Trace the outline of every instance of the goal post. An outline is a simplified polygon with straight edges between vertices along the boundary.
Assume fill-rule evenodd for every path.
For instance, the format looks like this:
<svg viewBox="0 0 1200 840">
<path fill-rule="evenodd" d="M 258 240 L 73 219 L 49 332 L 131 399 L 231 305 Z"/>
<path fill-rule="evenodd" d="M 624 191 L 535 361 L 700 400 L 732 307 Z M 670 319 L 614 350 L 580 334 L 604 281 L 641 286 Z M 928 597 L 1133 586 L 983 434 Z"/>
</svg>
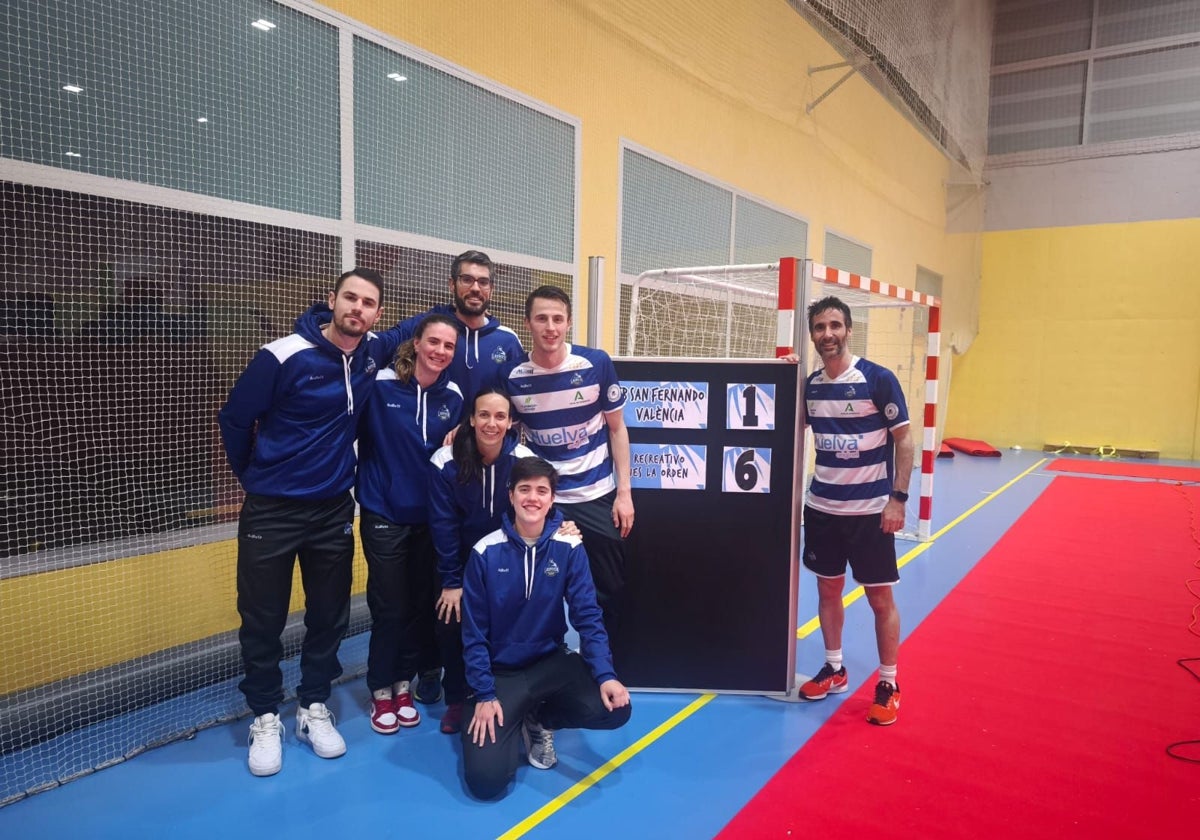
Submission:
<svg viewBox="0 0 1200 840">
<path fill-rule="evenodd" d="M 622 281 L 617 346 L 629 357 L 740 359 L 762 359 L 797 352 L 804 370 L 812 372 L 816 363 L 807 335 L 806 306 L 828 295 L 837 295 L 851 308 L 853 323 L 850 351 L 890 368 L 897 376 L 908 403 L 914 444 L 920 440 L 920 496 L 908 505 L 902 537 L 928 541 L 931 531 L 940 341 L 940 301 L 936 297 L 799 258 L 787 257 L 773 263 L 656 269 Z"/>
<path fill-rule="evenodd" d="M 906 507 L 906 522 L 899 536 L 924 542 L 931 538 L 934 463 L 936 458 L 936 414 L 938 399 L 940 341 L 940 300 L 934 296 L 806 260 L 802 299 L 809 304 L 830 295 L 836 296 L 850 307 L 853 323 L 850 345 L 851 353 L 887 367 L 896 375 L 907 400 L 914 445 L 920 442 L 920 457 L 914 461 L 914 472 L 920 471 L 920 494 L 915 507 L 911 500 Z M 808 372 L 820 364 L 806 336 L 798 336 L 801 363 Z"/>
</svg>

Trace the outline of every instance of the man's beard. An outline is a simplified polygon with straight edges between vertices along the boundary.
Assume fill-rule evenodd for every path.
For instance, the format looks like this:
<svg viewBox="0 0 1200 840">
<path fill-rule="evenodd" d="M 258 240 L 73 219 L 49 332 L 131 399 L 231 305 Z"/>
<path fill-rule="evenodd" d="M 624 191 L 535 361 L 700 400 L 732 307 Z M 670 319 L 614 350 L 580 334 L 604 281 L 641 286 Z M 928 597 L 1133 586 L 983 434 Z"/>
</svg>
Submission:
<svg viewBox="0 0 1200 840">
<path fill-rule="evenodd" d="M 465 298 L 456 294 L 455 297 L 455 310 L 464 314 L 474 316 L 486 314 L 490 306 L 490 301 L 482 300 L 477 310 L 469 306 Z"/>
</svg>

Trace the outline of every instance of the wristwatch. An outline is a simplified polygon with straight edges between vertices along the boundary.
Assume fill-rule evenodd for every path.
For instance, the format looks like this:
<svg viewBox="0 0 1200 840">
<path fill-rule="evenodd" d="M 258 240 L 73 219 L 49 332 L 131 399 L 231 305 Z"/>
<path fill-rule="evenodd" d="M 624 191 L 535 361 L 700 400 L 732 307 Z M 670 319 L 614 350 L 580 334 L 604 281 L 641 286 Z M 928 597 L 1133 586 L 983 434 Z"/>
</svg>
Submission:
<svg viewBox="0 0 1200 840">
<path fill-rule="evenodd" d="M 909 493 L 899 490 L 893 490 L 890 494 L 891 498 L 895 499 L 903 503 L 907 502 L 909 498 Z"/>
</svg>

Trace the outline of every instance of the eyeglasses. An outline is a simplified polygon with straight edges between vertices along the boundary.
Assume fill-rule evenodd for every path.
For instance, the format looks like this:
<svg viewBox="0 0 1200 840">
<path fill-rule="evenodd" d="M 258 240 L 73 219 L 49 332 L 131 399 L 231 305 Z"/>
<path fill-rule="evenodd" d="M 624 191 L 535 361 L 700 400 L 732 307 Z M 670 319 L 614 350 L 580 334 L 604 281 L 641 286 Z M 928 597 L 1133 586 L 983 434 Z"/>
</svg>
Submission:
<svg viewBox="0 0 1200 840">
<path fill-rule="evenodd" d="M 469 288 L 473 285 L 477 284 L 482 289 L 486 289 L 492 287 L 492 281 L 490 277 L 475 277 L 468 275 L 459 275 L 456 279 L 457 283 L 464 287 Z"/>
</svg>

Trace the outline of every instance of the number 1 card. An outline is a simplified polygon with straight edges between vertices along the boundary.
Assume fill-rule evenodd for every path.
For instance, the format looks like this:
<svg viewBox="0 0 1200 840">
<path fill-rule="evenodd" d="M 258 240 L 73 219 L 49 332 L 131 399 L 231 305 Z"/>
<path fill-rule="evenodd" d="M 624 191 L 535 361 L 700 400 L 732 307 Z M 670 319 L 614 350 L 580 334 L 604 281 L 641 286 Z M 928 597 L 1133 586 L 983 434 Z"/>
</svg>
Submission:
<svg viewBox="0 0 1200 840">
<path fill-rule="evenodd" d="M 752 384 L 730 383 L 727 387 L 726 405 L 727 415 L 726 428 L 730 430 L 773 430 L 775 426 L 775 402 L 776 386 L 772 384 Z"/>
</svg>

